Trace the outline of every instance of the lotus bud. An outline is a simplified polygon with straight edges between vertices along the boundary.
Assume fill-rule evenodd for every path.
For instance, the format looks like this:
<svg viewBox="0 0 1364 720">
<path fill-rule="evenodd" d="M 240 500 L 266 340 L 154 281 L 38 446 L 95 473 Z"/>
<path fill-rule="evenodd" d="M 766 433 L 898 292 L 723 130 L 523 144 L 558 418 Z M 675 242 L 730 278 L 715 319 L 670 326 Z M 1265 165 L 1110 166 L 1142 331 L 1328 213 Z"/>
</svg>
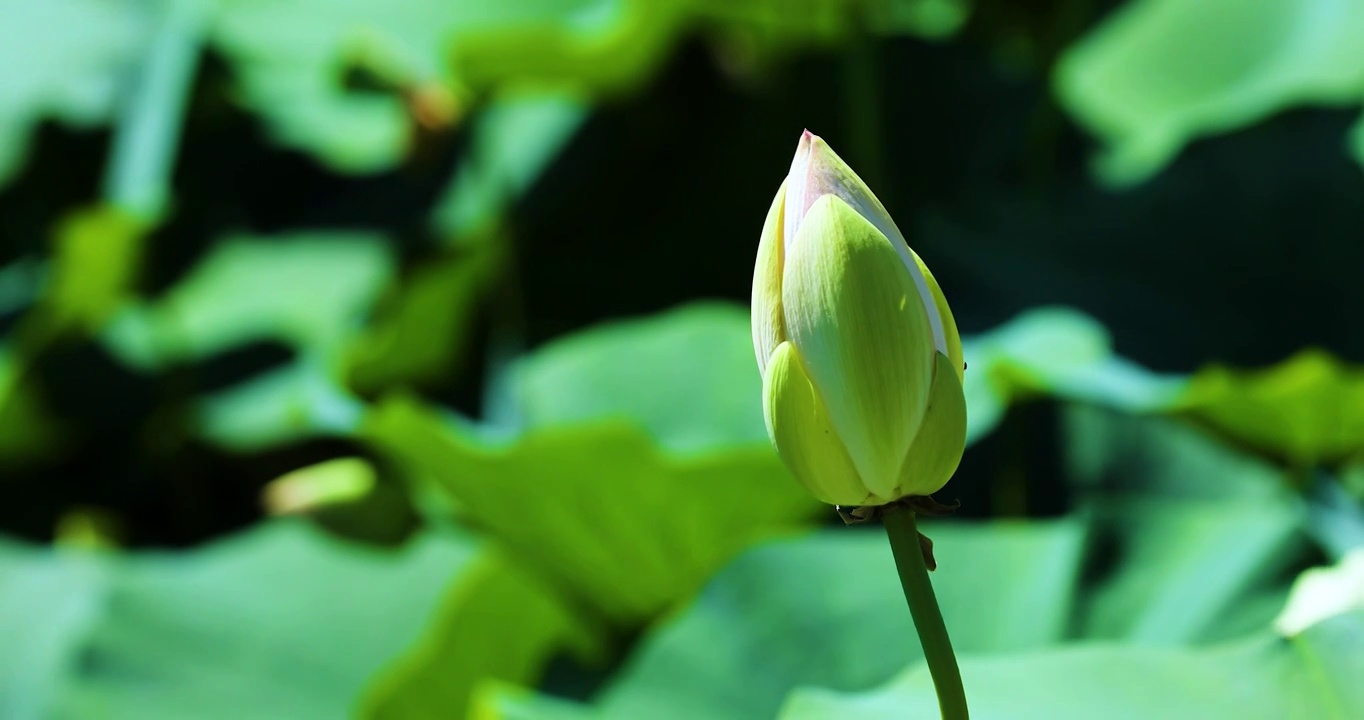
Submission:
<svg viewBox="0 0 1364 720">
<path fill-rule="evenodd" d="M 791 168 L 767 215 L 758 249 L 752 293 L 752 331 L 758 365 L 762 374 L 764 414 L 769 436 L 785 465 L 820 501 L 836 505 L 879 506 L 907 496 L 926 496 L 940 489 L 956 470 L 963 452 L 966 432 L 962 347 L 954 319 L 938 284 L 872 192 L 823 140 L 807 131 L 801 137 Z"/>
</svg>

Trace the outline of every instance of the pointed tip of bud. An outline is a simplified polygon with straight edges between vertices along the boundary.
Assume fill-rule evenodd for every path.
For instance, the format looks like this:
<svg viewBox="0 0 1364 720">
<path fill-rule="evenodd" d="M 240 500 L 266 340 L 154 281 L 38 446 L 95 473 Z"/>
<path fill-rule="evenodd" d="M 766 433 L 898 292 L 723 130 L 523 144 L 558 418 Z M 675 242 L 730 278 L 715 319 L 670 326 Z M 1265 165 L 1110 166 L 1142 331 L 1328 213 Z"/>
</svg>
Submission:
<svg viewBox="0 0 1364 720">
<path fill-rule="evenodd" d="M 851 197 L 864 191 L 869 194 L 869 190 L 845 187 L 851 177 L 859 185 L 861 180 L 855 180 L 855 175 L 820 136 L 816 135 L 807 128 L 803 130 L 788 174 L 784 234 L 788 244 L 793 239 L 801 221 L 816 201 L 825 194 L 836 194 L 851 202 Z"/>
<path fill-rule="evenodd" d="M 792 171 L 794 173 L 798 166 L 804 169 L 804 163 L 808 162 L 812 150 L 815 143 L 820 138 L 807 129 L 805 129 L 800 137 L 793 162 Z"/>
<path fill-rule="evenodd" d="M 828 143 L 820 136 L 815 134 L 807 128 L 803 130 L 802 134 L 798 143 L 797 156 L 803 155 L 808 160 L 815 160 L 816 164 L 823 165 L 827 163 L 825 156 L 829 151 Z"/>
</svg>

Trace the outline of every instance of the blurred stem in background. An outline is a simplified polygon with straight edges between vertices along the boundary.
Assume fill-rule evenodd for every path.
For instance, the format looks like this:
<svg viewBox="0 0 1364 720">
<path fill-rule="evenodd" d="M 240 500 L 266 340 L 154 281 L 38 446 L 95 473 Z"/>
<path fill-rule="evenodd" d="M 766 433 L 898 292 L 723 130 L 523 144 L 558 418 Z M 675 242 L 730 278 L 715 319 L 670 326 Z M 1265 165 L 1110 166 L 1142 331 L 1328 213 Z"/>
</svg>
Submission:
<svg viewBox="0 0 1364 720">
<path fill-rule="evenodd" d="M 913 510 L 902 506 L 892 505 L 886 507 L 883 517 L 901 583 L 936 691 L 943 720 L 967 720 L 968 711 L 964 690 L 953 648 L 933 590 Z"/>
<path fill-rule="evenodd" d="M 883 111 L 880 93 L 880 65 L 878 61 L 877 37 L 871 32 L 867 0 L 853 4 L 853 32 L 843 60 L 844 71 L 849 144 L 858 174 L 870 188 L 886 188 L 883 158 L 885 151 L 882 117 Z"/>
<path fill-rule="evenodd" d="M 137 218 L 153 223 L 161 219 L 169 202 L 173 171 L 174 150 L 179 146 L 185 110 L 211 14 L 209 0 L 168 0 L 157 30 L 134 80 L 132 91 L 118 121 L 103 190 L 106 201 Z"/>
<path fill-rule="evenodd" d="M 187 100 L 192 87 L 202 44 L 210 18 L 210 0 L 167 0 L 157 29 L 139 65 L 131 69 L 128 96 L 115 129 L 103 189 L 103 203 L 74 212 L 54 229 L 55 261 L 43 298 L 14 330 L 13 355 L 0 360 L 0 409 L 6 404 L 32 364 L 57 342 L 73 333 L 95 333 L 134 285 L 147 233 L 162 220 L 171 192 L 174 152 L 179 144 Z"/>
<path fill-rule="evenodd" d="M 43 298 L 15 329 L 14 354 L 0 364 L 0 409 L 8 402 L 14 388 L 21 383 L 29 367 L 55 343 L 73 333 L 95 333 L 132 287 L 142 260 L 144 238 L 162 219 L 169 201 L 175 148 L 179 145 L 185 110 L 210 17 L 210 0 L 167 0 L 156 31 L 139 65 L 131 69 L 127 99 L 115 128 L 102 193 L 104 202 L 72 213 L 54 229 L 55 261 Z"/>
</svg>

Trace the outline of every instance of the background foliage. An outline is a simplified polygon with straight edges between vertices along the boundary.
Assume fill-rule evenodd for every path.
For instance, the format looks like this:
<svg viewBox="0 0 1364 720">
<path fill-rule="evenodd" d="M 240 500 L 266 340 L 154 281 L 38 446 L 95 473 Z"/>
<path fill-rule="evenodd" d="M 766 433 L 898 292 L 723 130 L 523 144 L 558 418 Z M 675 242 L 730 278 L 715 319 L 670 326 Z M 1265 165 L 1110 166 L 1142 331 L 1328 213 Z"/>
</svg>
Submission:
<svg viewBox="0 0 1364 720">
<path fill-rule="evenodd" d="M 502 3 L 214 0 L 0 0 L 0 354 L 0 718 L 815 718 L 932 716 L 934 699 L 881 535 L 843 525 L 790 480 L 766 441 L 746 308 L 759 224 L 804 126 L 822 134 L 872 185 L 945 289 L 965 337 L 971 448 L 943 498 L 962 500 L 957 516 L 930 524 L 940 568 L 933 574 L 976 715 L 986 718 L 1352 718 L 1364 715 L 1364 340 L 1353 311 L 1364 305 L 1364 135 L 1357 115 L 1364 96 L 1364 3 L 1354 0 L 1218 2 L 1045 0 L 509 0 Z"/>
</svg>

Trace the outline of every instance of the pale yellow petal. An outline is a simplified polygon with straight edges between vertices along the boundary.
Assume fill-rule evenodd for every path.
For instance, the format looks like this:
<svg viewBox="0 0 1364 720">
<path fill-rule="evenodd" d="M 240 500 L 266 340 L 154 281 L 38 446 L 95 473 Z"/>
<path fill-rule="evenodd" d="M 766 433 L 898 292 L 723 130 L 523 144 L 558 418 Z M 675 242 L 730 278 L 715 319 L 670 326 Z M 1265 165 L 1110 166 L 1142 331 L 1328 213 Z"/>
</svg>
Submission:
<svg viewBox="0 0 1364 720">
<path fill-rule="evenodd" d="M 764 414 L 770 438 L 787 468 L 819 501 L 839 505 L 879 504 L 884 501 L 869 496 L 829 420 L 827 410 L 815 391 L 805 371 L 798 353 L 790 342 L 780 344 L 773 354 L 764 377 Z"/>
<path fill-rule="evenodd" d="M 772 352 L 786 338 L 782 316 L 781 282 L 784 251 L 782 237 L 785 180 L 777 192 L 763 227 L 755 263 L 751 307 L 751 321 L 754 346 L 760 371 L 764 373 Z"/>
<path fill-rule="evenodd" d="M 960 335 L 949 305 L 940 286 L 927 266 L 919 256 L 911 250 L 914 260 L 928 283 L 935 305 L 940 315 L 945 337 L 946 350 L 939 349 L 939 352 L 945 352 L 959 379 L 964 379 L 964 358 Z"/>
<path fill-rule="evenodd" d="M 957 469 L 964 451 L 966 434 L 966 407 L 962 384 L 952 361 L 939 352 L 936 356 L 936 370 L 928 407 L 918 433 L 905 457 L 899 485 L 896 489 L 896 496 L 919 495 L 930 495 L 943 487 Z"/>
<path fill-rule="evenodd" d="M 810 205 L 816 200 L 818 196 L 806 194 L 816 190 L 807 183 L 812 142 L 816 137 L 806 129 L 801 137 L 784 185 L 785 191 L 783 217 L 785 230 L 784 237 L 784 245 L 788 249 Z"/>
<path fill-rule="evenodd" d="M 898 483 L 905 454 L 918 429 L 927 404 L 933 373 L 935 352 L 929 317 L 931 308 L 924 306 L 912 280 L 888 238 L 839 197 L 827 194 L 812 206 L 790 248 L 784 266 L 782 297 L 787 336 L 799 351 L 818 395 L 825 402 L 832 422 L 865 486 L 875 495 L 888 495 Z"/>
</svg>

